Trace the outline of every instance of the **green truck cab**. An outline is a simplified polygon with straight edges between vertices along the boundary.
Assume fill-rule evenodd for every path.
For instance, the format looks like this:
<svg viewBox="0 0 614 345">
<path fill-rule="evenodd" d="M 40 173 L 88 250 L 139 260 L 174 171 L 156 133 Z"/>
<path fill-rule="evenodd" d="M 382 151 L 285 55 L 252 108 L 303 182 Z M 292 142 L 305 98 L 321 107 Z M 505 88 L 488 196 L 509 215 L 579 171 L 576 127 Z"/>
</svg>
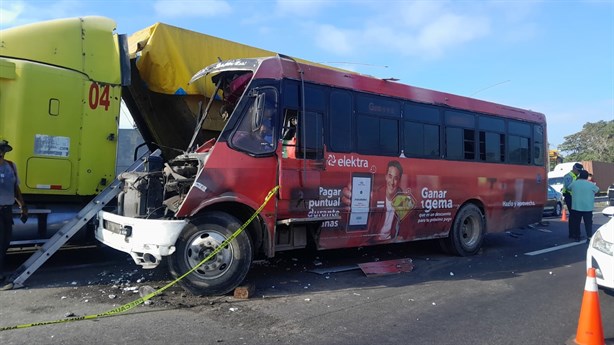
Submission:
<svg viewBox="0 0 614 345">
<path fill-rule="evenodd" d="M 125 37 L 115 34 L 115 21 L 102 17 L 84 17 L 43 22 L 2 30 L 0 50 L 0 137 L 10 142 L 14 149 L 6 158 L 16 163 L 21 181 L 21 188 L 29 203 L 42 203 L 59 198 L 69 202 L 94 196 L 114 179 L 119 109 L 121 102 L 121 87 L 128 82 L 122 75 L 129 77 L 129 72 L 122 73 L 122 65 L 128 66 Z"/>
</svg>

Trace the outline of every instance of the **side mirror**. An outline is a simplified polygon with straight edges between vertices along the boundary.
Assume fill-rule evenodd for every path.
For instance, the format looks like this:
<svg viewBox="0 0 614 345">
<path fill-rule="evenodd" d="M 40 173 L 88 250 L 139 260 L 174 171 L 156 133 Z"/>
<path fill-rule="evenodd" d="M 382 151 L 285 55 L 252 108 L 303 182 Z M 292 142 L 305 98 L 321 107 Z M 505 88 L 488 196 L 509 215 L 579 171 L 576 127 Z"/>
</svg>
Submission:
<svg viewBox="0 0 614 345">
<path fill-rule="evenodd" d="M 255 104 L 256 112 L 256 113 L 254 117 L 253 116 L 252 130 L 255 131 L 259 129 L 262 124 L 263 119 L 264 115 L 265 95 L 265 93 L 261 93 L 256 96 Z"/>
</svg>

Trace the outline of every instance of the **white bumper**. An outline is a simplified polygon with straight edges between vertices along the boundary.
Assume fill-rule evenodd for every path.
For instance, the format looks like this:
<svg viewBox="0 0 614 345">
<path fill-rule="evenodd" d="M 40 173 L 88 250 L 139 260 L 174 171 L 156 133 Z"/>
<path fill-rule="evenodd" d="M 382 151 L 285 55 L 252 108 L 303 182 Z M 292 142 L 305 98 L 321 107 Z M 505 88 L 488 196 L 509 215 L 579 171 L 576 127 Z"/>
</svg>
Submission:
<svg viewBox="0 0 614 345">
<path fill-rule="evenodd" d="M 140 265 L 144 268 L 149 269 L 157 267 L 161 261 L 162 256 L 167 256 L 172 254 L 175 250 L 175 243 L 182 230 L 187 223 L 185 220 L 155 220 L 126 217 L 103 211 L 98 212 L 98 225 L 95 232 L 96 239 L 108 246 L 131 255 L 136 264 Z"/>
</svg>

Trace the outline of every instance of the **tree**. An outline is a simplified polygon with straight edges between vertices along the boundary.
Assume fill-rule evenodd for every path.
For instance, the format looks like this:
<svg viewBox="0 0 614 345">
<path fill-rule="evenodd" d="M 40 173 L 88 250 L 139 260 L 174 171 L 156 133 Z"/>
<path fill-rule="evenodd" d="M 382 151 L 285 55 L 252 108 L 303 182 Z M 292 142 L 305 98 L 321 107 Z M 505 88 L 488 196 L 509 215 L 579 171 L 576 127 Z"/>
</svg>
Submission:
<svg viewBox="0 0 614 345">
<path fill-rule="evenodd" d="M 606 121 L 601 121 L 594 123 L 587 122 L 581 131 L 571 135 L 564 137 L 564 142 L 558 146 L 559 151 L 566 152 L 566 161 L 591 161 L 614 162 L 614 120 Z"/>
</svg>

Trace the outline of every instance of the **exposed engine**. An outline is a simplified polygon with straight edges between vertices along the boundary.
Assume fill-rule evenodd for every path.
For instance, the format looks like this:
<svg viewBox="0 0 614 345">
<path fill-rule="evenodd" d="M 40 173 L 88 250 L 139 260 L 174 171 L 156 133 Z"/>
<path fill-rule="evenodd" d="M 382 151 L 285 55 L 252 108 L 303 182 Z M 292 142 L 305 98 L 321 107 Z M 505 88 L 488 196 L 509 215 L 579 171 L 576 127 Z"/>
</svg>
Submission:
<svg viewBox="0 0 614 345">
<path fill-rule="evenodd" d="M 130 217 L 154 219 L 161 218 L 172 218 L 192 186 L 198 172 L 202 167 L 202 154 L 186 154 L 181 155 L 166 163 L 162 163 L 162 157 L 151 156 L 146 159 L 144 171 L 136 172 L 127 172 L 120 174 L 118 178 L 123 182 L 123 188 L 118 197 L 119 214 Z"/>
</svg>

